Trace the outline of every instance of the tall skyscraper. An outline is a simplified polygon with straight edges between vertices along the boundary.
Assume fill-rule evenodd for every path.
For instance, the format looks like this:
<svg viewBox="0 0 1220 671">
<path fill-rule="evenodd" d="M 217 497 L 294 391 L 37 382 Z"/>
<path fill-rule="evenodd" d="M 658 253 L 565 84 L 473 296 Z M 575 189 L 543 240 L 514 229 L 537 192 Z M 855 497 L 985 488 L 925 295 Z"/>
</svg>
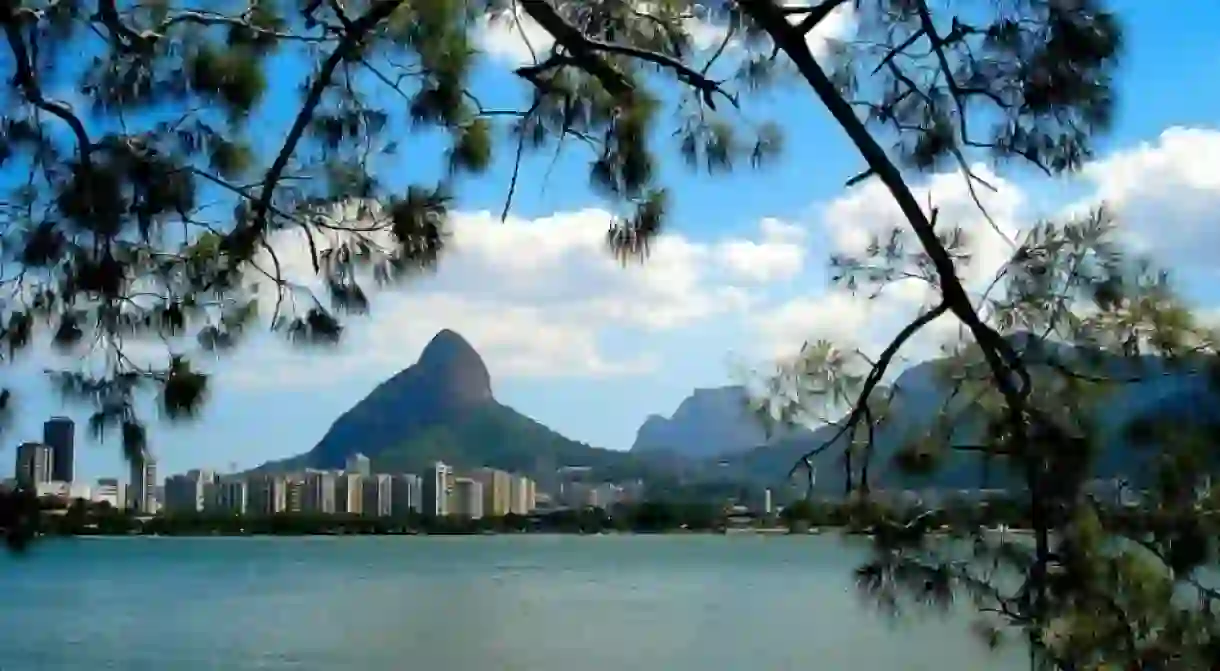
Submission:
<svg viewBox="0 0 1220 671">
<path fill-rule="evenodd" d="M 137 458 L 131 461 L 129 506 L 136 512 L 142 514 L 152 514 L 156 512 L 156 483 L 157 479 L 156 460 L 146 452 L 141 458 Z"/>
<path fill-rule="evenodd" d="M 53 417 L 44 424 L 44 433 L 43 442 L 53 450 L 53 459 L 52 480 L 71 483 L 74 479 L 74 423 L 69 417 Z"/>
<path fill-rule="evenodd" d="M 27 442 L 20 445 L 17 450 L 15 468 L 15 477 L 22 486 L 34 487 L 52 480 L 54 455 L 51 447 L 42 443 L 32 442 Z"/>
</svg>

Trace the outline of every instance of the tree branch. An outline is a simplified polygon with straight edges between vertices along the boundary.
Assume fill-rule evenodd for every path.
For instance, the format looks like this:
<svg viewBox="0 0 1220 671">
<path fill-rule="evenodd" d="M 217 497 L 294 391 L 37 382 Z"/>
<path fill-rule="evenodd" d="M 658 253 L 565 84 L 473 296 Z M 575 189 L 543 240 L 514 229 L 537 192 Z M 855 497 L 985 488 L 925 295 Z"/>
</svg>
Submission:
<svg viewBox="0 0 1220 671">
<path fill-rule="evenodd" d="M 547 0 L 519 0 L 521 6 L 532 19 L 555 38 L 556 43 L 568 51 L 575 63 L 599 79 L 604 87 L 614 95 L 629 95 L 634 88 L 626 76 L 606 61 L 598 56 L 596 51 L 625 56 L 648 62 L 675 73 L 678 79 L 702 91 L 704 103 L 711 109 L 715 109 L 714 94 L 721 94 L 735 107 L 739 106 L 736 97 L 722 89 L 719 84 L 677 60 L 666 55 L 636 47 L 599 41 L 589 37 L 559 14 Z M 516 70 L 519 76 L 530 80 L 528 73 L 538 71 L 543 66 L 531 66 Z M 548 61 L 550 67 L 561 63 Z"/>
<path fill-rule="evenodd" d="M 879 356 L 862 386 L 862 390 L 854 407 L 835 434 L 816 448 L 806 453 L 800 460 L 804 463 L 828 449 L 859 422 L 866 415 L 868 399 L 881 381 L 893 360 L 906 342 L 923 328 L 949 311 L 948 302 L 941 302 L 929 311 L 919 316 L 903 328 Z M 801 465 L 796 463 L 789 472 L 788 477 L 792 476 Z"/>
<path fill-rule="evenodd" d="M 266 229 L 267 219 L 275 189 L 318 106 L 327 87 L 331 84 L 335 72 L 339 65 L 355 53 L 355 49 L 366 34 L 403 4 L 404 0 L 378 0 L 367 13 L 352 22 L 350 29 L 323 64 L 318 74 L 314 80 L 277 156 L 265 176 L 259 197 L 253 206 L 252 217 L 253 226 L 259 234 Z M 311 258 L 315 274 L 320 271 L 319 260 L 316 254 Z"/>
</svg>

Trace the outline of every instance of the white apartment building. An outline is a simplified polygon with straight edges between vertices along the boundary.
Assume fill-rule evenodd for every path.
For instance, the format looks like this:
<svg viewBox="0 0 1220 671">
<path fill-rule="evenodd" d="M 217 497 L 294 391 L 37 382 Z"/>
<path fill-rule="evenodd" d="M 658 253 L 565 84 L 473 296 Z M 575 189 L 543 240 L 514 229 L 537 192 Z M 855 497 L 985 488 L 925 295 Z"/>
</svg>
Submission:
<svg viewBox="0 0 1220 671">
<path fill-rule="evenodd" d="M 362 514 L 363 508 L 363 476 L 357 473 L 344 473 L 336 475 L 335 486 L 335 513 L 358 515 Z"/>
<path fill-rule="evenodd" d="M 453 481 L 451 514 L 472 519 L 479 519 L 484 516 L 483 507 L 484 496 L 482 482 L 469 478 L 455 478 Z"/>
<path fill-rule="evenodd" d="M 510 484 L 510 512 L 517 515 L 529 515 L 536 507 L 536 484 L 532 479 L 522 476 L 512 476 Z"/>
<path fill-rule="evenodd" d="M 149 515 L 157 513 L 156 483 L 157 479 L 157 466 L 155 458 L 147 454 L 140 458 L 135 459 L 131 462 L 128 504 L 136 513 Z"/>
<path fill-rule="evenodd" d="M 489 468 L 481 468 L 474 471 L 473 478 L 481 484 L 483 494 L 482 511 L 484 516 L 501 517 L 511 512 L 512 484 L 512 476 L 508 473 L 500 470 Z"/>
<path fill-rule="evenodd" d="M 422 514 L 429 516 L 444 516 L 450 514 L 450 501 L 453 482 L 453 469 L 442 462 L 436 462 L 426 470 L 423 477 L 422 498 Z"/>
</svg>

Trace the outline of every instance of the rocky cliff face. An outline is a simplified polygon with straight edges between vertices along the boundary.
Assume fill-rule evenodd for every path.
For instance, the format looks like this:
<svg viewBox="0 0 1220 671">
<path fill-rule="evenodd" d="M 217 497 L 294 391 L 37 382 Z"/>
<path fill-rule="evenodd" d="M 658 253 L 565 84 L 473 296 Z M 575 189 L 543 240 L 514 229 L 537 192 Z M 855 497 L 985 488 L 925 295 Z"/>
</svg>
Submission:
<svg viewBox="0 0 1220 671">
<path fill-rule="evenodd" d="M 347 454 L 359 450 L 374 458 L 378 451 L 408 439 L 412 433 L 449 422 L 474 409 L 495 404 L 489 372 L 481 357 L 463 337 L 450 330 L 441 330 L 426 346 L 417 362 L 382 383 L 366 397 L 338 418 L 310 454 L 310 464 L 319 467 L 339 467 Z"/>
<path fill-rule="evenodd" d="M 659 415 L 650 415 L 641 426 L 631 450 L 635 452 L 667 452 L 689 458 L 702 458 L 747 451 L 768 442 L 762 423 L 748 411 L 748 397 L 746 389 L 740 386 L 727 386 L 718 388 L 698 389 L 681 403 L 671 418 L 665 418 Z"/>
</svg>

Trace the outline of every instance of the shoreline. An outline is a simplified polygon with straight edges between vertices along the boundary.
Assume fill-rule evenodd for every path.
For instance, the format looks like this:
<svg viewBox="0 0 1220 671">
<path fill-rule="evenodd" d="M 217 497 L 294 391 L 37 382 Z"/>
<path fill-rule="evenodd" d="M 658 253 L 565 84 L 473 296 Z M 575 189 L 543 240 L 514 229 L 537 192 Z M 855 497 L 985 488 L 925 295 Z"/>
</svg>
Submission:
<svg viewBox="0 0 1220 671">
<path fill-rule="evenodd" d="M 41 539 L 123 539 L 146 538 L 156 539 L 199 538 L 211 539 L 256 538 L 339 538 L 390 537 L 491 537 L 514 536 L 577 536 L 581 537 L 618 536 L 756 536 L 827 536 L 871 538 L 873 534 L 847 531 L 845 527 L 826 527 L 814 528 L 803 531 L 794 531 L 781 527 L 766 528 L 689 530 L 679 529 L 652 531 L 612 530 L 591 532 L 551 530 L 499 532 L 495 531 L 455 532 L 427 532 L 419 531 L 376 533 L 327 532 L 307 533 L 208 532 L 163 534 L 159 533 L 96 533 L 74 534 L 41 534 Z M 989 529 L 987 533 L 1023 536 L 1031 534 L 1029 529 Z M 928 537 L 943 538 L 950 536 L 947 532 L 928 532 Z"/>
</svg>

